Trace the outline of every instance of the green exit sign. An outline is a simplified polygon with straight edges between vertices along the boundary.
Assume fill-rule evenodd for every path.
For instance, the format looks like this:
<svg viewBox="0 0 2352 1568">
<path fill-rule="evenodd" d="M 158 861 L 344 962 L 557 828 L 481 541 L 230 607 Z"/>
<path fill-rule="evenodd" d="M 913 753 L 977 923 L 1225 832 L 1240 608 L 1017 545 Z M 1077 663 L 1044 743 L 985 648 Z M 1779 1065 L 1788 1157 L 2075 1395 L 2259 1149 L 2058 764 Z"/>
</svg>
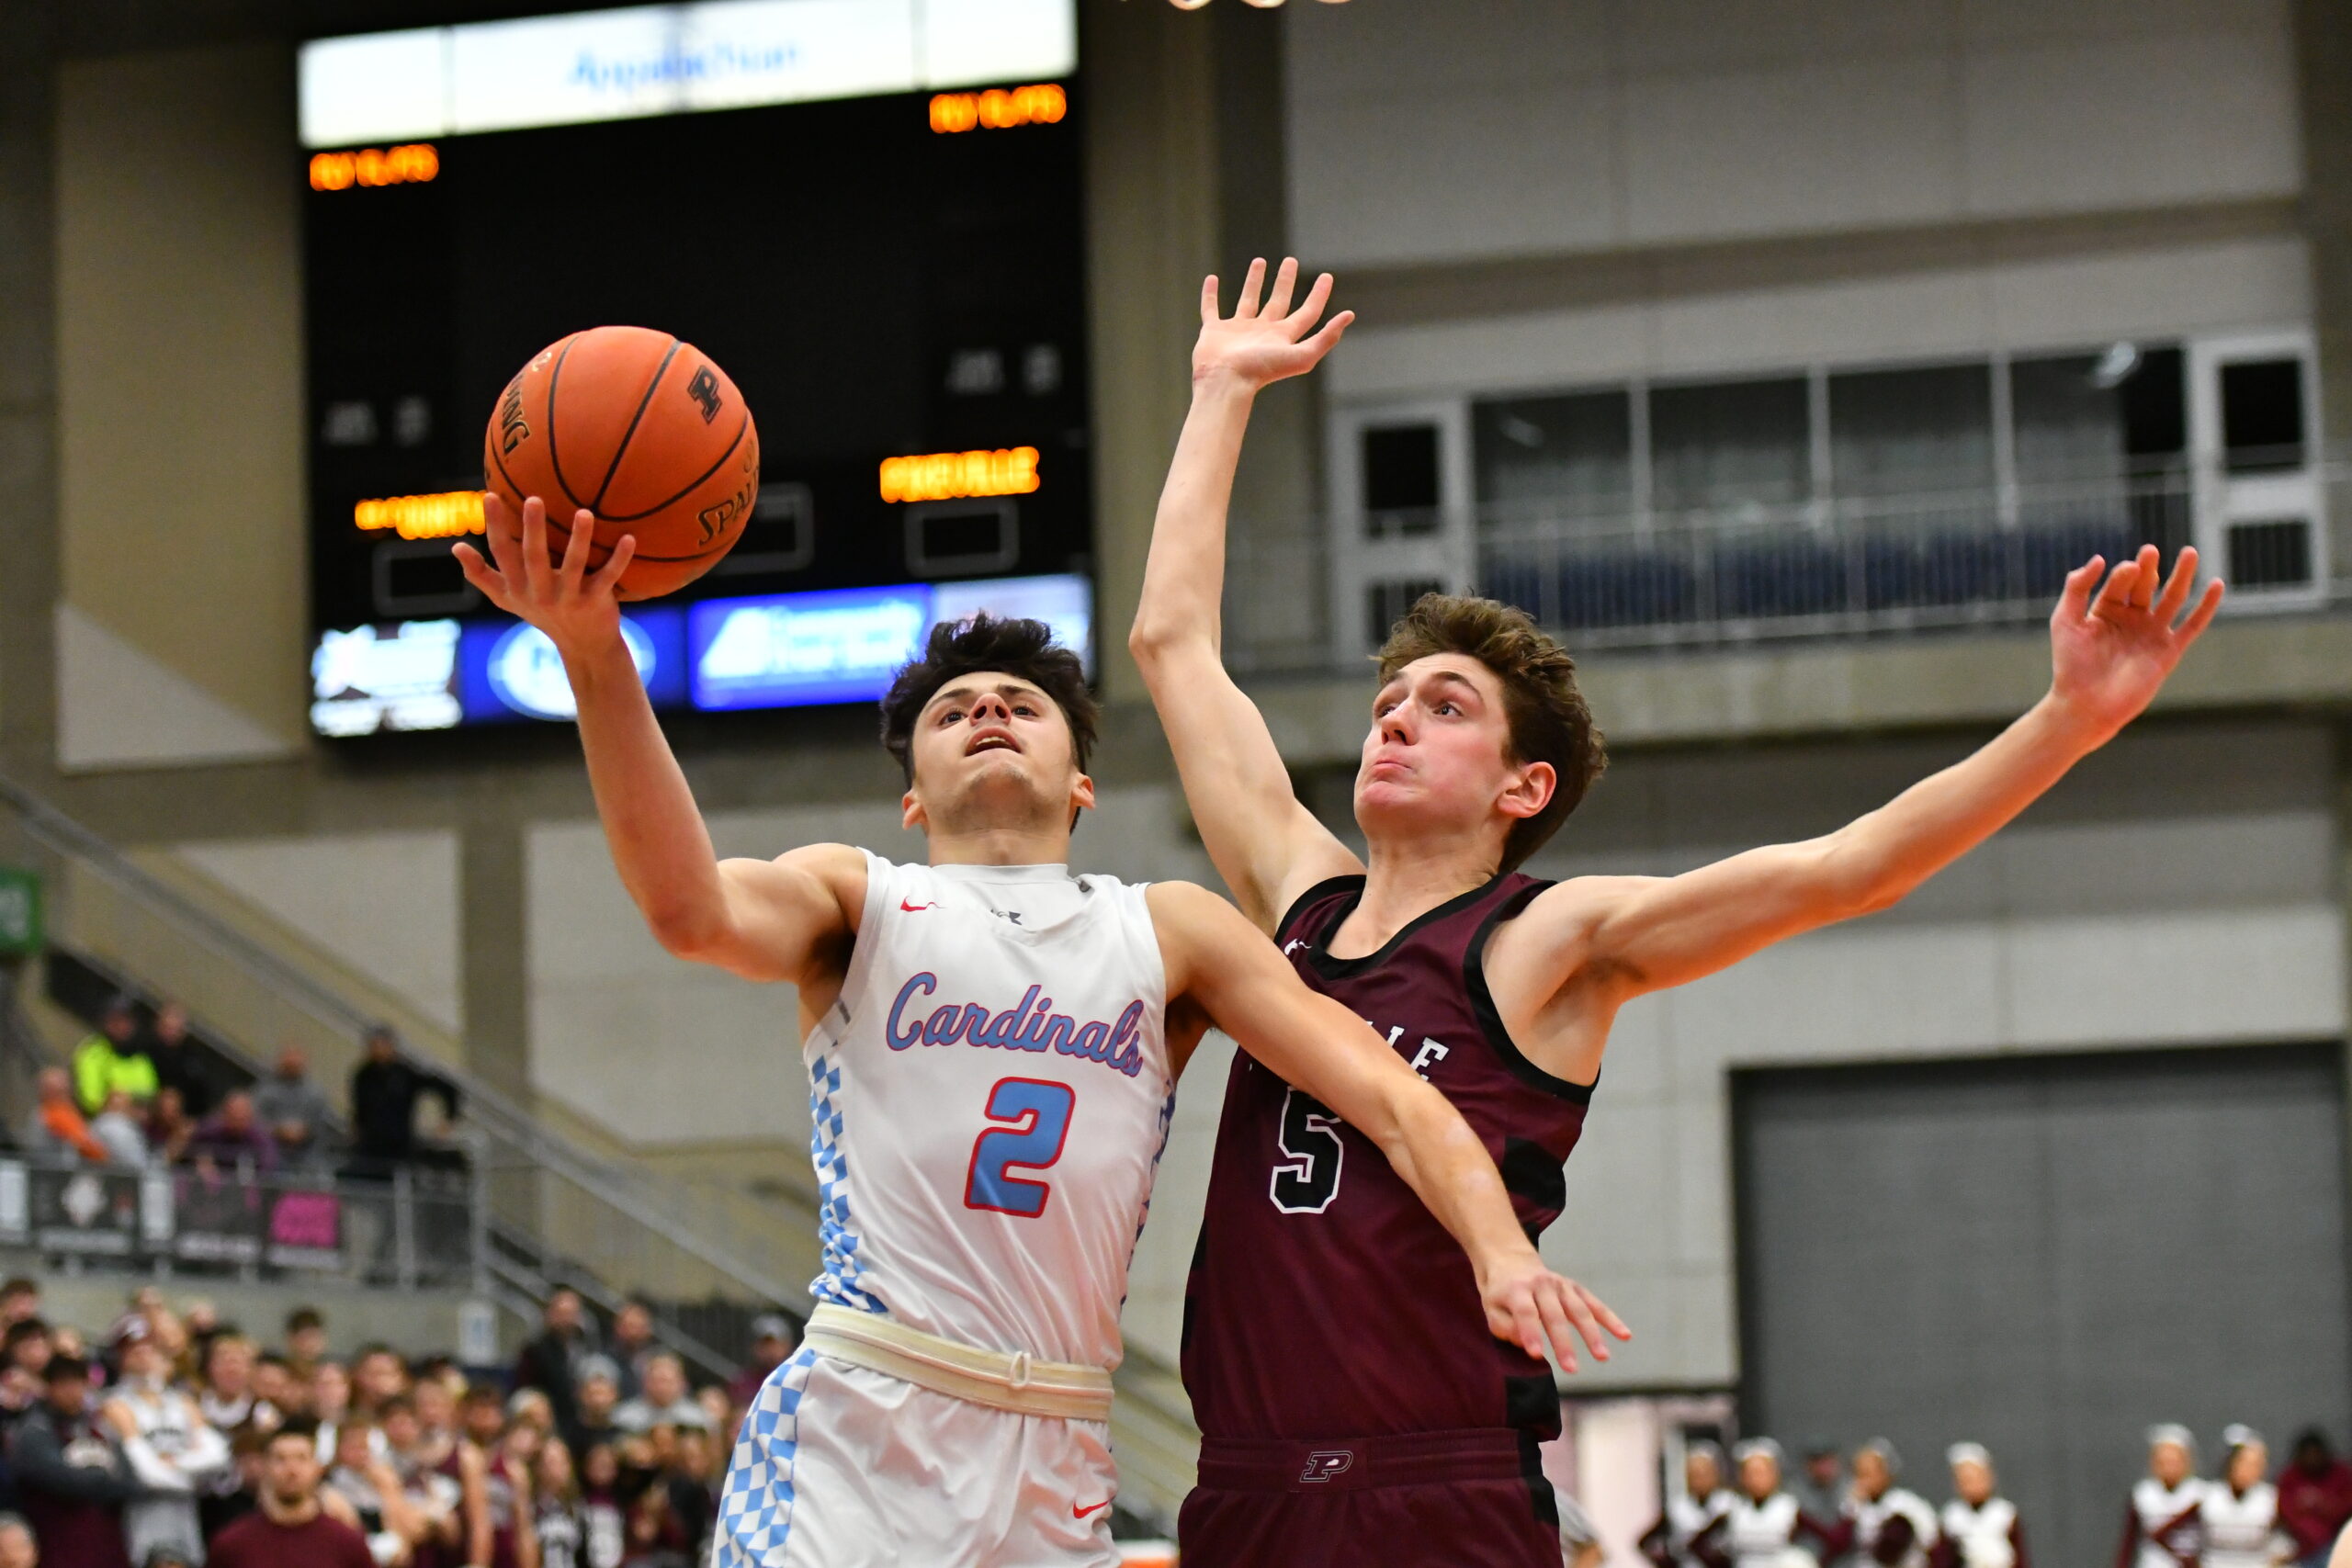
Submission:
<svg viewBox="0 0 2352 1568">
<path fill-rule="evenodd" d="M 43 936 L 41 886 L 38 872 L 0 866 L 0 957 L 29 957 L 41 950 Z"/>
</svg>

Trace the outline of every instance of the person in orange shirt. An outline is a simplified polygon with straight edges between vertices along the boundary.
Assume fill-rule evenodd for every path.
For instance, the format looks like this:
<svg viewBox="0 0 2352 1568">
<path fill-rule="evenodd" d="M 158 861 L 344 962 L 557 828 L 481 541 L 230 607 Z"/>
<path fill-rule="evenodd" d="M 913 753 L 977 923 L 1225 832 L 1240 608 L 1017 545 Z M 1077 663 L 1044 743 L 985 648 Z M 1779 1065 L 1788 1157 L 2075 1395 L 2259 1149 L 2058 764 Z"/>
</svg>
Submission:
<svg viewBox="0 0 2352 1568">
<path fill-rule="evenodd" d="M 28 1141 L 36 1152 L 56 1153 L 69 1148 L 89 1162 L 105 1163 L 110 1156 L 94 1136 L 74 1097 L 71 1078 L 65 1069 L 52 1066 L 43 1069 L 36 1078 L 39 1102 Z"/>
</svg>

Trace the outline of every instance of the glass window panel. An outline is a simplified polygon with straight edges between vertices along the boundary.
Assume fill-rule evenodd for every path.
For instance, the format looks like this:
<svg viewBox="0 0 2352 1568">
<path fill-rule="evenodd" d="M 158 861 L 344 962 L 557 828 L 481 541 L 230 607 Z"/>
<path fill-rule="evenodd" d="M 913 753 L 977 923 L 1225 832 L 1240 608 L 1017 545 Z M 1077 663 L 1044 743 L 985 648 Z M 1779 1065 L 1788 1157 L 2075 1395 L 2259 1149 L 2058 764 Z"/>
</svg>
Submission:
<svg viewBox="0 0 2352 1568">
<path fill-rule="evenodd" d="M 1370 536 L 1426 534 L 1436 530 L 1441 492 L 1438 430 L 1432 423 L 1366 428 L 1360 433 L 1360 455 L 1365 533 Z"/>
<path fill-rule="evenodd" d="M 1652 449 L 1653 505 L 1663 513 L 1801 504 L 1811 497 L 1807 386 L 1803 378 L 1655 388 L 1649 393 Z"/>
<path fill-rule="evenodd" d="M 1991 491 L 1995 478 L 1989 367 L 1982 364 L 1864 371 L 1832 375 L 1828 383 L 1834 493 L 1841 499 L 1869 499 Z"/>
<path fill-rule="evenodd" d="M 1608 525 L 1623 521 L 1632 497 L 1631 394 L 1622 389 L 1480 401 L 1472 407 L 1476 493 L 1482 526 L 1540 521 L 1591 520 Z"/>
<path fill-rule="evenodd" d="M 2017 476 L 2023 485 L 2078 483 L 2156 472 L 2177 465 L 2186 448 L 2187 422 L 2183 356 L 2179 349 L 2122 344 L 2103 352 L 2014 359 L 2010 370 Z"/>
<path fill-rule="evenodd" d="M 2304 462 L 2305 425 L 2301 360 L 2290 358 L 2225 364 L 2220 373 L 2226 467 L 2233 473 L 2301 468 Z"/>
</svg>

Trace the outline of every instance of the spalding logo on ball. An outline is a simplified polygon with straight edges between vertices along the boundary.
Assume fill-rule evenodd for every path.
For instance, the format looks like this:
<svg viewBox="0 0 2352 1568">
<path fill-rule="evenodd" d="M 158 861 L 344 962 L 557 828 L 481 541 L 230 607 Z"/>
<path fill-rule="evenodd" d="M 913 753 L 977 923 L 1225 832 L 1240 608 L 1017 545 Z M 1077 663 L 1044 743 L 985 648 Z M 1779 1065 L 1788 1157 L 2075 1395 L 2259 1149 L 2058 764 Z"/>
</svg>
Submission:
<svg viewBox="0 0 2352 1568">
<path fill-rule="evenodd" d="M 754 422 L 732 381 L 708 356 L 671 334 L 639 327 L 604 326 L 571 334 L 537 354 L 499 395 L 484 439 L 485 482 L 504 502 L 516 530 L 525 499 L 537 495 L 545 506 L 550 554 L 560 560 L 577 511 L 585 507 L 596 519 L 589 568 L 601 567 L 623 535 L 634 535 L 637 552 L 620 579 L 620 597 L 638 601 L 671 592 L 705 574 L 736 544 L 757 499 L 760 452 Z"/>
</svg>

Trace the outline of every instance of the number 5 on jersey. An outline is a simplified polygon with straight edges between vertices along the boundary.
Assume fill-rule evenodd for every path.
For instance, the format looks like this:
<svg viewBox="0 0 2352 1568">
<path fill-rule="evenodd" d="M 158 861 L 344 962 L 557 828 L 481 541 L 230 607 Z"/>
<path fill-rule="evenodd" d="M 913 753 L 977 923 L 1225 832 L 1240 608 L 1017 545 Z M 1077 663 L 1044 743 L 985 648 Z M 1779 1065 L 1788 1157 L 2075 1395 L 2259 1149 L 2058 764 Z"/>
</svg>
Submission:
<svg viewBox="0 0 2352 1568">
<path fill-rule="evenodd" d="M 1273 1168 L 1269 1195 L 1277 1210 L 1290 1213 L 1320 1213 L 1334 1201 L 1340 1183 L 1345 1146 L 1337 1134 L 1340 1120 L 1315 1098 L 1293 1088 L 1285 1092 L 1278 1141 L 1283 1158 Z"/>
<path fill-rule="evenodd" d="M 1048 1183 L 1012 1176 L 1013 1167 L 1040 1171 L 1054 1165 L 1062 1155 L 1075 1101 L 1075 1091 L 1064 1083 L 1009 1077 L 994 1084 L 984 1108 L 989 1121 L 1010 1124 L 985 1129 L 975 1143 L 965 1198 L 967 1207 L 1035 1219 L 1044 1213 L 1052 1190 Z"/>
</svg>

